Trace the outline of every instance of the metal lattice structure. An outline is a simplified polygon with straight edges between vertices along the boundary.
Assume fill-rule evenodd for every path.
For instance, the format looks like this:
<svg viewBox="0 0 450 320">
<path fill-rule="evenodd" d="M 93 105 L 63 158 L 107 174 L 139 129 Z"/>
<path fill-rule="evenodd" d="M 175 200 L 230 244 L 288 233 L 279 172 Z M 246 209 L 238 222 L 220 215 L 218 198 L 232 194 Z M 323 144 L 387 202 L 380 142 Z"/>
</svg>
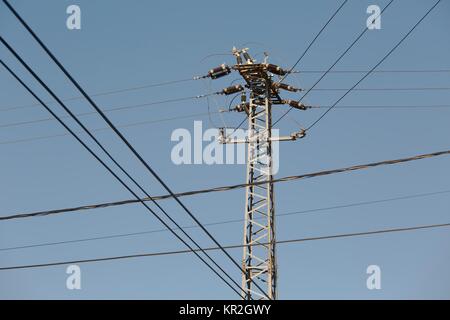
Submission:
<svg viewBox="0 0 450 320">
<path fill-rule="evenodd" d="M 209 75 L 213 80 L 228 74 L 233 70 L 238 71 L 244 80 L 248 94 L 248 98 L 243 85 L 237 85 L 226 88 L 220 93 L 227 94 L 241 92 L 241 103 L 235 107 L 233 111 L 246 112 L 248 123 L 248 134 L 246 139 L 235 139 L 225 135 L 223 129 L 219 138 L 221 143 L 247 143 L 247 164 L 246 181 L 249 186 L 246 189 L 246 197 L 242 268 L 242 289 L 245 300 L 258 299 L 277 299 L 277 273 L 275 219 L 275 209 L 273 175 L 273 156 L 272 141 L 292 141 L 304 136 L 304 130 L 294 133 L 289 136 L 277 137 L 272 137 L 272 106 L 276 104 L 288 104 L 292 107 L 303 110 L 308 108 L 296 101 L 281 99 L 279 95 L 280 89 L 295 92 L 299 89 L 272 80 L 274 75 L 283 76 L 287 72 L 275 65 L 265 63 L 257 63 L 251 58 L 246 49 L 239 50 L 234 47 L 233 52 L 238 63 L 231 67 L 223 65 L 209 71 Z M 257 287 L 266 288 L 266 292 L 261 292 Z M 254 185 L 259 182 L 266 182 L 262 184 Z"/>
<path fill-rule="evenodd" d="M 263 297 L 259 292 L 252 290 L 252 281 L 267 285 L 267 295 L 272 299 L 276 299 L 276 289 L 277 273 L 275 249 L 275 216 L 273 183 L 269 182 L 262 185 L 251 185 L 246 188 L 246 200 L 244 234 L 242 286 L 248 300 L 254 295 Z M 272 181 L 272 158 L 271 125 L 270 79 L 260 78 L 251 78 L 250 82 L 253 89 L 250 98 L 248 120 L 248 129 L 249 137 L 248 141 L 246 182 L 250 184 L 261 181 Z M 265 101 L 263 105 L 256 104 L 255 100 Z"/>
</svg>

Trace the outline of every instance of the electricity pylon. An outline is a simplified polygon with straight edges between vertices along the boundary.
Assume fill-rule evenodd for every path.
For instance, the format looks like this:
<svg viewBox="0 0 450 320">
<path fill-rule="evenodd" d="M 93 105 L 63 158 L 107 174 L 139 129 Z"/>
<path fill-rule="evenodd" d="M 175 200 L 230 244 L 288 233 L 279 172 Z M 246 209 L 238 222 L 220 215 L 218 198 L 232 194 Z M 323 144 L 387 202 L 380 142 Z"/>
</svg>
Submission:
<svg viewBox="0 0 450 320">
<path fill-rule="evenodd" d="M 239 72 L 245 82 L 245 88 L 241 85 L 236 85 L 223 89 L 220 93 L 227 95 L 241 92 L 241 103 L 232 109 L 238 112 L 245 112 L 248 119 L 248 133 L 246 139 L 231 138 L 227 136 L 223 128 L 220 130 L 219 141 L 224 144 L 247 143 L 246 199 L 243 249 L 242 272 L 242 288 L 245 300 L 258 299 L 277 299 L 277 269 L 276 254 L 275 209 L 273 174 L 273 156 L 272 141 L 292 141 L 301 138 L 305 135 L 304 129 L 294 133 L 289 136 L 279 137 L 272 136 L 272 104 L 287 104 L 296 109 L 304 110 L 308 108 L 297 101 L 281 99 L 279 93 L 280 89 L 295 92 L 300 90 L 280 82 L 273 81 L 273 76 L 284 76 L 288 72 L 272 64 L 267 63 L 267 55 L 263 63 L 257 63 L 249 54 L 247 48 L 239 49 L 233 48 L 232 54 L 236 57 L 237 64 L 233 66 L 222 65 L 209 71 L 208 76 L 213 79 L 227 75 L 233 70 Z M 265 294 L 256 289 L 255 283 L 261 288 L 266 288 Z M 248 89 L 248 97 L 245 89 Z"/>
</svg>

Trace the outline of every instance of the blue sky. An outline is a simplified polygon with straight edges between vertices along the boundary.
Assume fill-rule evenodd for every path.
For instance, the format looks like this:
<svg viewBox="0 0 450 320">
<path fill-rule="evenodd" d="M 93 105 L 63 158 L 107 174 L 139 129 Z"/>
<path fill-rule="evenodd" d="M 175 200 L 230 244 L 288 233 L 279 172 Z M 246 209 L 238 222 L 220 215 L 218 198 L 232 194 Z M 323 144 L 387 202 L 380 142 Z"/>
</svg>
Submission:
<svg viewBox="0 0 450 320">
<path fill-rule="evenodd" d="M 287 68 L 293 64 L 338 5 L 337 1 L 229 1 L 225 3 L 209 1 L 87 1 L 13 0 L 14 6 L 90 94 L 205 74 L 211 68 L 224 62 L 233 63 L 232 57 L 206 55 L 230 52 L 232 47 L 246 44 L 253 53 L 270 52 L 270 61 Z M 279 297 L 283 299 L 336 298 L 378 299 L 383 298 L 450 298 L 450 261 L 448 228 L 356 238 L 328 240 L 278 246 L 279 278 Z M 0 129 L 0 215 L 127 199 L 131 197 L 74 139 L 68 136 L 13 143 L 7 142 L 41 136 L 62 134 L 65 130 L 54 121 Z M 418 109 L 334 109 L 305 138 L 296 142 L 281 144 L 279 177 L 448 149 L 450 108 Z M 106 262 L 82 265 L 82 290 L 66 290 L 66 266 L 0 272 L 0 298 L 88 299 L 99 298 L 175 299 L 192 298 L 230 299 L 236 297 L 194 255 L 181 255 Z M 282 213 L 449 189 L 449 159 L 444 157 L 411 163 L 276 185 L 276 213 Z M 280 240 L 341 233 L 449 222 L 449 195 L 442 195 L 307 214 L 280 216 L 277 222 L 277 236 Z M 0 248 L 160 229 L 159 223 L 137 204 L 49 217 L 0 222 Z M 169 157 L 174 144 L 169 138 L 174 129 L 185 128 L 192 131 L 194 120 L 202 120 L 204 128 L 220 125 L 222 119 L 213 113 L 212 122 L 205 116 L 124 128 L 125 135 L 176 192 L 239 183 L 245 180 L 245 165 L 174 165 Z M 6 266 L 179 249 L 183 246 L 166 231 L 138 236 L 0 252 L 0 266 Z M 444 0 L 380 68 L 386 70 L 449 69 L 450 42 L 448 36 L 450 2 Z M 377 63 L 417 21 L 435 1 L 395 0 L 382 17 L 382 29 L 369 31 L 337 66 L 336 70 L 367 70 Z M 350 0 L 297 67 L 301 70 L 325 70 L 364 28 L 369 4 L 387 5 L 387 1 L 362 1 Z M 5 7 L 0 3 L 0 34 L 15 47 L 60 97 L 73 97 L 79 94 Z M 449 90 L 424 91 L 354 91 L 342 101 L 342 105 L 446 105 L 450 97 Z M 188 197 L 183 200 L 204 223 L 244 218 L 244 190 Z M 207 93 L 209 82 L 195 81 L 94 98 L 103 109 Z M 44 109 L 38 106 L 7 111 L 1 110 L 36 103 L 2 68 L 0 74 L 0 125 L 49 117 Z M 119 125 L 207 112 L 207 100 L 194 100 L 145 107 L 110 113 L 111 119 Z M 359 87 L 367 88 L 450 87 L 450 73 L 378 73 L 370 76 Z M 153 195 L 165 193 L 110 131 L 99 131 L 98 137 Z M 314 121 L 323 110 L 294 111 L 277 126 L 282 134 L 288 134 Z M 242 222 L 208 227 L 222 244 L 242 243 Z M 317 88 L 350 88 L 362 74 L 329 74 Z M 343 94 L 339 91 L 312 91 L 305 102 L 315 105 L 330 105 Z M 48 97 L 2 46 L 0 56 L 47 101 Z M 82 30 L 67 30 L 65 9 L 72 4 L 80 5 L 82 15 Z M 380 265 L 382 272 L 382 290 L 366 289 L 366 267 L 372 264 Z M 174 202 L 166 200 L 162 203 L 183 226 L 193 224 Z M 309 88 L 320 74 L 306 73 L 288 78 L 292 84 Z M 240 282 L 240 273 L 218 252 L 213 255 Z M 86 102 L 78 100 L 67 103 L 76 112 L 92 111 Z M 105 127 L 96 115 L 82 118 L 91 129 Z M 188 231 L 205 246 L 213 245 L 197 228 Z M 228 126 L 238 125 L 242 114 L 224 114 Z M 211 111 L 227 104 L 228 98 L 218 97 L 211 100 Z M 237 76 L 210 83 L 214 90 L 220 90 Z M 241 259 L 241 250 L 231 250 L 236 260 Z M 274 110 L 275 118 L 282 113 L 282 106 Z M 51 104 L 58 114 L 64 114 L 57 105 Z"/>
</svg>

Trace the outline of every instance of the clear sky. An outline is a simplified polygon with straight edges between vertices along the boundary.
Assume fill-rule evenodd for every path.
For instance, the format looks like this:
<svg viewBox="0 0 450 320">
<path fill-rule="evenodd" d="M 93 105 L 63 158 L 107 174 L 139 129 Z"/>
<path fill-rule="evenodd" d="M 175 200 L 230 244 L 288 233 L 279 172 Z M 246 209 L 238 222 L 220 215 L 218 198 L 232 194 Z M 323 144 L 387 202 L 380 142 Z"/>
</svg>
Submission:
<svg viewBox="0 0 450 320">
<path fill-rule="evenodd" d="M 203 75 L 211 68 L 224 62 L 233 63 L 232 57 L 224 55 L 204 58 L 211 54 L 230 52 L 232 47 L 246 45 L 259 59 L 266 50 L 272 62 L 287 68 L 293 64 L 341 1 L 200 1 L 12 0 L 12 4 L 90 94 Z M 450 298 L 450 232 L 444 228 L 410 232 L 278 245 L 279 297 L 283 299 L 338 298 Z M 449 158 L 443 157 L 405 164 L 276 185 L 277 236 L 278 240 L 449 222 L 449 193 L 444 194 L 320 212 L 281 216 L 285 213 L 432 192 L 450 190 Z M 67 207 L 132 198 L 72 137 L 33 138 L 66 133 L 54 120 L 10 127 L 3 125 L 50 117 L 41 106 L 7 109 L 37 103 L 4 69 L 0 69 L 0 215 Z M 404 108 L 366 109 L 334 109 L 303 140 L 281 144 L 279 177 L 449 149 L 450 108 Z M 237 296 L 192 254 L 82 264 L 82 290 L 66 290 L 66 266 L 0 272 L 0 298 L 47 298 L 231 299 Z M 199 116 L 124 128 L 123 132 L 175 192 L 238 183 L 245 181 L 245 165 L 174 165 L 169 157 L 175 143 L 169 140 L 174 129 L 185 128 L 192 132 L 194 120 L 202 120 L 204 129 L 220 126 L 223 120 L 215 113 L 208 120 L 206 100 L 193 100 L 143 107 L 109 114 L 114 123 L 122 125 L 201 113 Z M 11 247 L 161 229 L 161 225 L 138 204 L 55 216 L 0 222 L 0 249 Z M 14 250 L 0 250 L 0 267 L 181 249 L 182 245 L 168 231 L 143 235 Z M 449 0 L 444 1 L 383 64 L 380 70 L 450 69 Z M 335 70 L 367 70 L 380 60 L 435 2 L 430 0 L 395 0 L 382 17 L 382 29 L 369 31 L 337 66 Z M 298 70 L 325 70 L 365 27 L 368 6 L 375 3 L 382 7 L 389 1 L 350 0 L 299 64 Z M 6 8 L 0 3 L 0 32 L 62 98 L 70 98 L 79 94 Z M 225 79 L 212 82 L 195 81 L 99 97 L 94 99 L 104 109 L 207 93 L 209 86 L 218 91 L 238 76 L 230 75 Z M 427 106 L 449 104 L 450 90 L 354 91 L 342 101 L 342 105 Z M 204 224 L 244 218 L 245 192 L 241 190 L 196 196 L 182 199 Z M 450 73 L 375 73 L 365 80 L 359 88 L 450 87 Z M 95 132 L 100 139 L 152 194 L 164 194 L 164 190 L 144 170 L 109 130 Z M 277 125 L 283 135 L 314 122 L 323 110 L 295 111 Z M 242 221 L 207 227 L 222 244 L 242 243 Z M 360 78 L 362 73 L 329 74 L 317 88 L 349 88 Z M 0 47 L 0 57 L 22 76 L 45 101 L 50 99 L 5 49 Z M 307 104 L 329 106 L 342 95 L 343 91 L 313 91 L 306 99 Z M 72 4 L 80 5 L 82 15 L 81 30 L 67 30 L 65 9 Z M 382 290 L 367 290 L 366 267 L 374 264 L 381 267 Z M 290 84 L 309 88 L 321 74 L 305 73 L 287 79 Z M 193 224 L 173 201 L 161 202 L 183 226 Z M 213 255 L 240 283 L 240 273 L 217 251 Z M 67 106 L 79 113 L 92 111 L 84 100 L 73 100 Z M 86 116 L 81 119 L 92 129 L 106 126 L 97 116 Z M 213 245 L 198 229 L 187 229 L 204 247 Z M 223 114 L 227 126 L 237 126 L 243 114 Z M 219 97 L 210 100 L 210 110 L 227 105 L 229 98 Z M 238 261 L 242 254 L 239 248 L 230 252 Z M 285 107 L 276 106 L 274 116 L 279 116 Z M 64 114 L 58 105 L 50 104 L 60 115 Z"/>
</svg>

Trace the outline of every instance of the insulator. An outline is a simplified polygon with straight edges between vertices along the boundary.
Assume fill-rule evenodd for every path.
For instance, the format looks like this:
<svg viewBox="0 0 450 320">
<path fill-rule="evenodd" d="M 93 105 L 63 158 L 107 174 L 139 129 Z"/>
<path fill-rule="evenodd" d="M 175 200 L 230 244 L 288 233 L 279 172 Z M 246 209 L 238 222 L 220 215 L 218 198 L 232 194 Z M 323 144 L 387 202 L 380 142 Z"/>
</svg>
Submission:
<svg viewBox="0 0 450 320">
<path fill-rule="evenodd" d="M 225 88 L 220 92 L 223 94 L 228 95 L 239 92 L 244 90 L 244 87 L 241 85 L 236 85 Z"/>
<path fill-rule="evenodd" d="M 247 98 L 245 93 L 244 91 L 241 95 L 241 104 L 247 103 L 246 102 Z"/>
<path fill-rule="evenodd" d="M 239 112 L 244 112 L 244 110 L 247 114 L 249 113 L 250 103 L 248 102 L 244 102 L 240 104 L 235 106 L 232 110 Z"/>
<path fill-rule="evenodd" d="M 284 102 L 293 108 L 299 109 L 301 110 L 305 110 L 309 108 L 307 107 L 303 104 L 298 101 L 294 100 L 284 100 Z"/>
<path fill-rule="evenodd" d="M 219 66 L 210 70 L 209 73 L 209 74 L 213 74 L 228 70 L 230 69 L 227 65 L 223 64 Z"/>
<path fill-rule="evenodd" d="M 209 70 L 208 75 L 212 79 L 216 79 L 224 76 L 229 74 L 231 72 L 231 68 L 228 66 L 224 64 L 223 64 L 218 67 Z"/>
<path fill-rule="evenodd" d="M 238 66 L 239 64 L 240 66 L 243 62 L 242 58 L 240 54 L 241 53 L 235 52 L 233 52 L 233 53 L 236 58 Z"/>
<path fill-rule="evenodd" d="M 258 105 L 263 106 L 266 104 L 266 101 L 261 99 L 255 99 L 254 102 L 254 104 Z"/>
<path fill-rule="evenodd" d="M 236 49 L 236 47 L 233 47 L 232 52 L 234 56 L 235 56 L 237 60 L 237 64 L 240 65 L 242 64 L 242 58 L 240 54 L 239 50 Z"/>
<path fill-rule="evenodd" d="M 274 87 L 277 88 L 292 92 L 297 92 L 301 90 L 301 89 L 296 88 L 290 85 L 289 85 L 282 83 L 273 83 Z"/>
<path fill-rule="evenodd" d="M 306 130 L 304 129 L 300 129 L 300 131 L 296 132 L 295 132 L 290 135 L 294 140 L 304 138 L 306 135 Z"/>
<path fill-rule="evenodd" d="M 220 72 L 213 74 L 210 75 L 211 79 L 217 79 L 227 75 L 231 72 L 229 71 L 223 71 L 221 72 Z"/>
<path fill-rule="evenodd" d="M 267 64 L 266 67 L 268 71 L 272 73 L 277 75 L 284 76 L 287 72 L 287 71 L 278 66 L 271 64 Z"/>
<path fill-rule="evenodd" d="M 245 51 L 244 50 L 243 55 L 244 57 L 247 62 L 251 62 L 253 61 L 249 54 Z"/>
</svg>

